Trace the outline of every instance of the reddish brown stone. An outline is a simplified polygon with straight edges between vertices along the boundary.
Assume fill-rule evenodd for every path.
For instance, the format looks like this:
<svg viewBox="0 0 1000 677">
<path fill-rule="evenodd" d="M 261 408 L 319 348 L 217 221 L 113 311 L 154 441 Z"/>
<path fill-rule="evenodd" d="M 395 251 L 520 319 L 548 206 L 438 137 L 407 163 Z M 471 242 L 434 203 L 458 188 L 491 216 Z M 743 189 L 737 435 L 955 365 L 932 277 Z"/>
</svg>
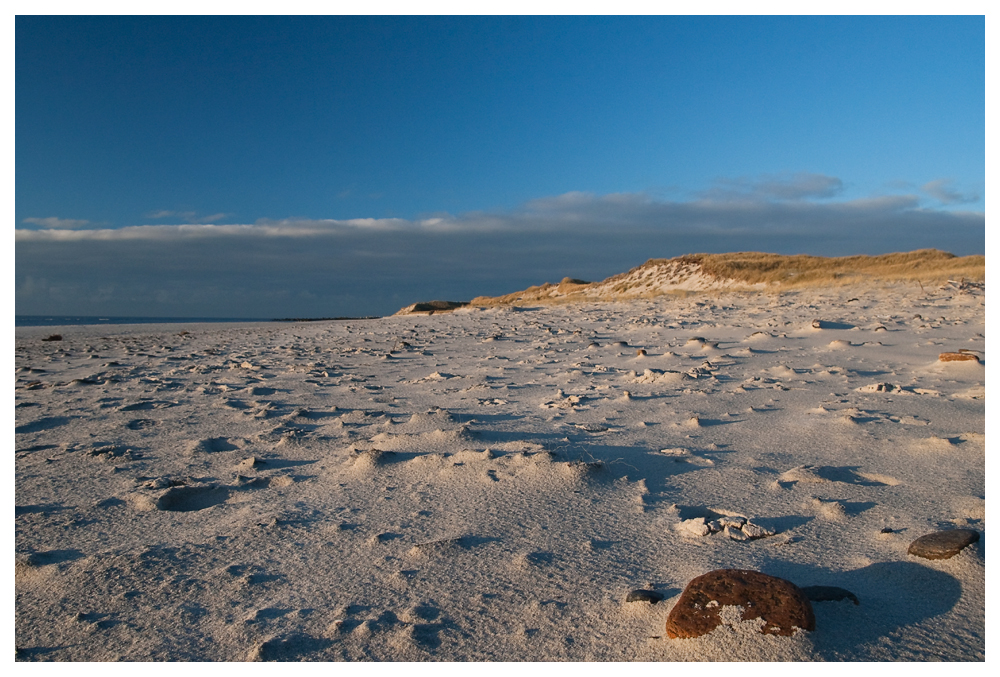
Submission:
<svg viewBox="0 0 1000 677">
<path fill-rule="evenodd" d="M 741 617 L 743 621 L 761 618 L 765 621 L 761 633 L 792 636 L 796 627 L 811 631 L 815 629 L 815 618 L 810 602 L 798 587 L 786 580 L 749 570 L 721 569 L 704 574 L 691 580 L 670 613 L 666 623 L 666 632 L 669 638 L 693 638 L 709 633 L 721 623 L 719 612 L 722 606 L 741 606 L 744 610 Z"/>
<path fill-rule="evenodd" d="M 939 355 L 939 361 L 943 362 L 958 361 L 972 361 L 979 362 L 979 358 L 974 354 L 967 352 L 944 352 Z"/>
</svg>

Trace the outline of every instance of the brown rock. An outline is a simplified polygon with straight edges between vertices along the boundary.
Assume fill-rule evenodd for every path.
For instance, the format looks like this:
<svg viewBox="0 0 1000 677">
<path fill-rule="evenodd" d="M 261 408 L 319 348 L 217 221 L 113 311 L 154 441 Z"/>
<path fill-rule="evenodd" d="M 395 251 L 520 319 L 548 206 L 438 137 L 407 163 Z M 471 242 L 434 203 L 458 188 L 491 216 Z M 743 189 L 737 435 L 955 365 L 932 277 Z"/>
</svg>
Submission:
<svg viewBox="0 0 1000 677">
<path fill-rule="evenodd" d="M 796 627 L 810 631 L 815 629 L 815 619 L 810 602 L 800 589 L 789 581 L 751 570 L 721 569 L 701 575 L 690 581 L 668 616 L 666 631 L 669 638 L 693 638 L 709 633 L 721 623 L 719 612 L 722 606 L 741 606 L 744 610 L 741 617 L 743 621 L 761 618 L 765 621 L 761 633 L 791 636 Z"/>
<path fill-rule="evenodd" d="M 953 529 L 934 532 L 920 537 L 913 541 L 908 548 L 909 554 L 929 559 L 947 559 L 957 554 L 967 546 L 979 540 L 980 536 L 978 532 L 970 529 Z"/>
<path fill-rule="evenodd" d="M 939 355 L 939 361 L 943 362 L 960 361 L 972 361 L 979 362 L 979 358 L 974 354 L 967 352 L 944 352 Z"/>
</svg>

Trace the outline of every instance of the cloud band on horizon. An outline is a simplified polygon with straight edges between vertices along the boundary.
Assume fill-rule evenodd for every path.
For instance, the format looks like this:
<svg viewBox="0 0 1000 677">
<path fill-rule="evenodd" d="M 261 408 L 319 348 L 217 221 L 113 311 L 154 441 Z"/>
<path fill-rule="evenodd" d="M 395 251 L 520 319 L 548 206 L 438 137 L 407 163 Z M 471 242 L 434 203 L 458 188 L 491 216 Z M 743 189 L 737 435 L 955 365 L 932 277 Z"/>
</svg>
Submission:
<svg viewBox="0 0 1000 677">
<path fill-rule="evenodd" d="M 480 295 L 498 295 L 567 276 L 597 281 L 652 259 L 693 253 L 748 251 L 836 256 L 938 248 L 960 255 L 985 253 L 985 214 L 923 207 L 917 195 L 900 195 L 839 202 L 751 199 L 664 201 L 642 194 L 595 195 L 577 192 L 535 200 L 512 212 L 480 212 L 415 219 L 290 219 L 243 224 L 140 225 L 117 229 L 16 229 L 15 301 L 17 314 L 145 315 L 223 317 L 302 317 L 387 314 L 413 302 L 434 299 L 465 300 Z"/>
<path fill-rule="evenodd" d="M 62 241 L 151 239 L 158 240 L 215 237 L 309 237 L 361 232 L 532 232 L 567 229 L 577 232 L 599 230 L 611 227 L 645 231 L 649 229 L 723 234 L 758 229 L 770 233 L 786 232 L 790 234 L 816 228 L 839 228 L 851 223 L 865 222 L 876 225 L 888 217 L 903 218 L 917 222 L 937 221 L 944 225 L 984 223 L 983 213 L 937 210 L 921 207 L 919 197 L 914 195 L 892 195 L 838 202 L 807 202 L 792 198 L 787 201 L 767 201 L 731 195 L 726 200 L 704 199 L 686 202 L 657 200 L 643 193 L 621 193 L 598 196 L 582 192 L 572 192 L 531 201 L 519 209 L 506 212 L 472 212 L 457 216 L 447 215 L 418 219 L 387 218 L 259 220 L 251 224 L 221 224 L 199 223 L 136 225 L 119 228 L 84 229 L 89 222 L 50 218 L 25 220 L 48 227 L 41 229 L 15 229 L 16 241 Z"/>
</svg>

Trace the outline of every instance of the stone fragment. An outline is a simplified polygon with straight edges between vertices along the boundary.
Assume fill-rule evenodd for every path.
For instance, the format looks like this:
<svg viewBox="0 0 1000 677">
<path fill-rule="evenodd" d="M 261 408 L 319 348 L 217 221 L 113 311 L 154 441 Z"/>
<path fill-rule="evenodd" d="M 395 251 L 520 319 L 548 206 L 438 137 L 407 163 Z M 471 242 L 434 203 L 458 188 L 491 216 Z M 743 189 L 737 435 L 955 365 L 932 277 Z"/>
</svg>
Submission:
<svg viewBox="0 0 1000 677">
<path fill-rule="evenodd" d="M 640 589 L 629 592 L 626 598 L 626 602 L 634 602 L 645 601 L 654 604 L 664 599 L 664 595 L 662 593 L 652 590 Z"/>
<path fill-rule="evenodd" d="M 749 538 L 754 539 L 762 538 L 775 535 L 773 531 L 761 526 L 748 521 L 741 527 L 741 531 Z"/>
<path fill-rule="evenodd" d="M 724 529 L 725 535 L 736 541 L 744 541 L 749 540 L 747 535 L 738 527 L 727 525 Z"/>
<path fill-rule="evenodd" d="M 185 482 L 181 480 L 174 480 L 168 477 L 159 477 L 146 482 L 143 486 L 146 488 L 155 490 L 164 489 L 185 484 Z"/>
<path fill-rule="evenodd" d="M 242 470 L 249 470 L 261 468 L 267 465 L 267 462 L 254 456 L 251 456 L 237 464 L 236 468 Z"/>
<path fill-rule="evenodd" d="M 860 604 L 859 600 L 855 594 L 843 588 L 832 586 L 807 586 L 800 589 L 810 601 L 814 602 L 851 600 L 856 605 Z"/>
<path fill-rule="evenodd" d="M 737 529 L 741 528 L 746 522 L 746 518 L 739 516 L 723 516 L 718 518 L 719 524 L 723 527 L 730 526 Z"/>
<path fill-rule="evenodd" d="M 710 531 L 705 519 L 702 517 L 682 521 L 676 525 L 675 529 L 685 536 L 698 537 L 706 536 Z"/>
<path fill-rule="evenodd" d="M 900 386 L 889 383 L 876 383 L 860 387 L 855 389 L 856 392 L 870 393 L 879 392 L 897 392 L 901 391 Z"/>
<path fill-rule="evenodd" d="M 934 532 L 920 537 L 913 541 L 908 548 L 908 554 L 930 559 L 948 559 L 959 553 L 964 548 L 980 539 L 979 533 L 970 529 L 954 529 Z"/>
<path fill-rule="evenodd" d="M 709 633 L 722 623 L 719 612 L 722 607 L 737 606 L 744 608 L 740 620 L 745 621 L 760 618 L 764 620 L 760 633 L 792 636 L 797 628 L 811 631 L 815 629 L 815 618 L 810 602 L 800 589 L 789 581 L 751 570 L 719 569 L 702 575 L 691 580 L 670 612 L 666 624 L 666 635 L 671 638 L 693 638 Z"/>
</svg>

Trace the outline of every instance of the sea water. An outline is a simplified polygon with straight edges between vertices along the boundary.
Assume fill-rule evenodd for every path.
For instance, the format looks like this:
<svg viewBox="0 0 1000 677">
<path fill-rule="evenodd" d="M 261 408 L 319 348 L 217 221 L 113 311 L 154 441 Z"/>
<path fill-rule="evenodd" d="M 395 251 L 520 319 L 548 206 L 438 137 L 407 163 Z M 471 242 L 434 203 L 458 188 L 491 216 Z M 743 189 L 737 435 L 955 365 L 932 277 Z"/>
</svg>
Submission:
<svg viewBox="0 0 1000 677">
<path fill-rule="evenodd" d="M 267 321 L 271 318 L 219 318 L 197 317 L 127 317 L 105 316 L 73 316 L 51 315 L 15 315 L 15 327 L 38 326 L 98 325 L 145 324 L 174 323 L 205 323 L 228 322 L 254 322 Z"/>
</svg>

